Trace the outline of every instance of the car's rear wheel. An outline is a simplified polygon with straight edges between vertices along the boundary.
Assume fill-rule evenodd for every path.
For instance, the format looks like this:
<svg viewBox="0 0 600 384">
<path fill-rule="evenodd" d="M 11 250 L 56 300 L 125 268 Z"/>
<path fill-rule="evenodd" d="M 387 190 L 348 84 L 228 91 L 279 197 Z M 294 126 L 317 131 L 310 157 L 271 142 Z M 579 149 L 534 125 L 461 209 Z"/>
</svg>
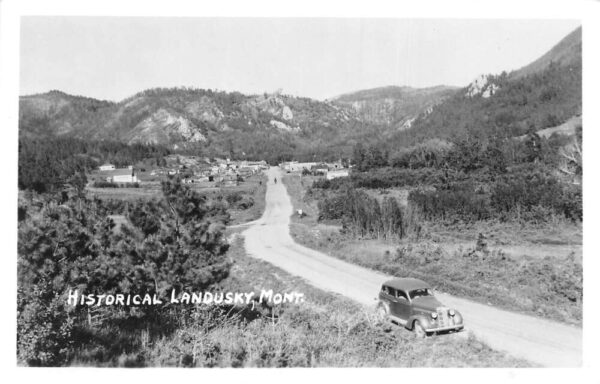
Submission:
<svg viewBox="0 0 600 384">
<path fill-rule="evenodd" d="M 413 325 L 413 331 L 417 338 L 425 338 L 427 334 L 424 328 L 419 320 L 416 320 Z"/>
</svg>

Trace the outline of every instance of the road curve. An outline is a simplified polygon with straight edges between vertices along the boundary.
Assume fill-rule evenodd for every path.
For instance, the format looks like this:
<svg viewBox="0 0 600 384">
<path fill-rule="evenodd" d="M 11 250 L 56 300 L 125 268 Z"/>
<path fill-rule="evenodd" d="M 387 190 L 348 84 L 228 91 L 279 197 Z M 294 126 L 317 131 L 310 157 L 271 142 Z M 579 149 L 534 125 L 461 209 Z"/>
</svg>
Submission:
<svg viewBox="0 0 600 384">
<path fill-rule="evenodd" d="M 274 178 L 281 180 L 282 173 L 278 167 L 271 167 L 268 172 L 268 179 L 266 195 L 266 207 L 263 216 L 243 232 L 246 250 L 250 256 L 266 261 L 294 275 L 300 276 L 313 286 L 343 295 L 367 306 L 374 306 L 376 296 L 382 282 L 392 277 L 387 275 L 339 260 L 295 243 L 289 232 L 290 217 L 293 212 L 292 203 L 282 182 L 274 183 Z M 446 294 L 437 293 L 438 298 L 446 305 L 457 308 L 464 316 L 467 329 L 473 332 L 478 338 L 494 348 L 543 366 L 554 367 L 577 367 L 582 365 L 582 329 L 529 316 L 503 310 Z"/>
</svg>

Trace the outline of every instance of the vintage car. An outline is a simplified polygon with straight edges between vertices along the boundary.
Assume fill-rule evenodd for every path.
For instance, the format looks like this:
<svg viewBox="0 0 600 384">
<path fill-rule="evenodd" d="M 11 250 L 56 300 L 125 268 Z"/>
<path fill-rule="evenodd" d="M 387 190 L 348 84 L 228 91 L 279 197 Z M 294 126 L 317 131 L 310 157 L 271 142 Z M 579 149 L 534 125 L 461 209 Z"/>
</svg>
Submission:
<svg viewBox="0 0 600 384">
<path fill-rule="evenodd" d="M 464 326 L 463 319 L 460 313 L 454 309 L 447 308 L 434 297 L 432 290 L 428 284 L 420 280 L 412 278 L 396 278 L 383 283 L 379 296 L 379 302 L 377 306 L 378 313 L 383 317 L 389 319 L 414 331 L 417 336 L 422 337 L 436 332 L 449 331 L 461 331 Z"/>
</svg>

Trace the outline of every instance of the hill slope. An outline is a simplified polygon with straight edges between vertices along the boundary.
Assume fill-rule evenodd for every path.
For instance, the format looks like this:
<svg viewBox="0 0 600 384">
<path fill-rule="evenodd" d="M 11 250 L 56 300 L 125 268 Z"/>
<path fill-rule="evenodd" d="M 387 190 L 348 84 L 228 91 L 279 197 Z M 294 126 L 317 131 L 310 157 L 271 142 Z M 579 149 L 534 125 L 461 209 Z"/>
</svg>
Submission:
<svg viewBox="0 0 600 384">
<path fill-rule="evenodd" d="M 549 51 L 541 57 L 530 64 L 518 70 L 514 71 L 510 74 L 511 78 L 517 79 L 521 77 L 541 72 L 547 68 L 553 63 L 563 67 L 565 66 L 576 65 L 581 62 L 582 48 L 582 28 L 579 27 L 564 38 Z"/>
<path fill-rule="evenodd" d="M 419 89 L 408 87 L 389 86 L 359 91 L 342 95 L 333 99 L 336 103 L 353 108 L 359 117 L 368 122 L 378 124 L 386 124 L 398 129 L 408 129 L 417 116 L 428 111 L 431 107 L 439 103 L 454 93 L 457 87 L 439 86 Z"/>
<path fill-rule="evenodd" d="M 395 147 L 412 145 L 433 138 L 449 139 L 469 135 L 485 139 L 517 136 L 560 125 L 575 116 L 581 115 L 582 107 L 582 88 L 581 29 L 579 28 L 559 42 L 554 48 L 530 65 L 509 74 L 505 72 L 498 75 L 482 75 L 473 82 L 432 108 L 431 113 L 421 116 L 414 121 L 410 129 L 397 133 L 386 143 Z"/>
<path fill-rule="evenodd" d="M 565 38 L 546 54 L 531 64 L 510 74 L 484 75 L 463 89 L 441 86 L 422 89 L 394 86 L 370 89 L 347 94 L 325 102 L 279 94 L 247 95 L 200 89 L 180 88 L 146 90 L 117 103 L 70 95 L 57 91 L 20 97 L 19 125 L 20 137 L 69 136 L 89 139 L 162 144 L 187 150 L 202 151 L 205 155 L 267 160 L 274 162 L 291 159 L 308 160 L 316 159 L 331 160 L 350 156 L 356 143 L 382 142 L 394 147 L 411 145 L 432 138 L 444 139 L 464 135 L 507 137 L 521 135 L 561 124 L 570 118 L 581 114 L 581 31 L 580 27 Z"/>
<path fill-rule="evenodd" d="M 262 153 L 275 151 L 280 155 L 292 156 L 308 149 L 310 143 L 317 141 L 330 142 L 360 133 L 359 128 L 364 127 L 351 109 L 330 103 L 278 94 L 266 95 L 243 95 L 236 92 L 230 93 L 199 89 L 176 88 L 172 89 L 153 89 L 141 92 L 120 102 L 116 103 L 69 95 L 59 91 L 20 97 L 19 125 L 21 137 L 59 136 L 63 135 L 87 139 L 110 140 L 172 145 L 179 148 L 184 147 L 201 148 L 214 154 L 234 154 L 239 156 L 260 157 Z"/>
<path fill-rule="evenodd" d="M 146 143 L 171 145 L 177 148 L 198 149 L 209 155 L 254 158 L 270 158 L 272 162 L 290 159 L 335 159 L 348 156 L 357 142 L 381 139 L 388 136 L 395 123 L 400 122 L 409 114 L 416 114 L 439 98 L 437 94 L 445 94 L 446 89 L 417 89 L 390 87 L 394 99 L 392 112 L 370 114 L 362 110 L 358 111 L 346 102 L 317 101 L 312 99 L 276 94 L 246 95 L 236 92 L 228 93 L 201 89 L 179 88 L 146 90 L 117 103 L 70 95 L 57 91 L 20 97 L 20 137 L 65 136 L 101 140 L 116 140 L 128 143 Z"/>
</svg>

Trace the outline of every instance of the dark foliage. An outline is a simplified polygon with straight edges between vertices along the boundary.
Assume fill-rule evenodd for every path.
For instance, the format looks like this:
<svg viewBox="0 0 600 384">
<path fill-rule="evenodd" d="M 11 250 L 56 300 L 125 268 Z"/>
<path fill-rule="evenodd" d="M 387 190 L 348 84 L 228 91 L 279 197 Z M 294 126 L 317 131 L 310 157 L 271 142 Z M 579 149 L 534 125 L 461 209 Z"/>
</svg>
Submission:
<svg viewBox="0 0 600 384">
<path fill-rule="evenodd" d="M 458 137 L 474 136 L 482 138 L 491 137 L 507 138 L 530 133 L 549 127 L 558 125 L 573 116 L 581 114 L 582 77 L 581 60 L 569 66 L 551 65 L 545 70 L 515 80 L 504 74 L 489 77 L 489 81 L 500 87 L 493 97 L 484 98 L 480 95 L 472 97 L 465 96 L 467 90 L 463 89 L 432 109 L 431 114 L 418 118 L 409 130 L 398 132 L 389 142 L 389 146 L 410 146 L 431 139 L 450 139 Z"/>
<path fill-rule="evenodd" d="M 18 179 L 19 189 L 31 189 L 40 193 L 47 192 L 56 192 L 70 185 L 80 189 L 88 182 L 80 177 L 86 172 L 105 162 L 110 162 L 119 167 L 130 165 L 147 158 L 162 158 L 170 153 L 167 149 L 159 146 L 136 144 L 128 145 L 123 143 L 106 141 L 88 141 L 72 138 L 64 137 L 37 139 L 32 139 L 21 137 L 19 141 L 19 156 Z M 77 179 L 73 177 L 79 175 Z"/>
<path fill-rule="evenodd" d="M 345 231 L 359 237 L 397 239 L 403 238 L 411 231 L 415 230 L 414 217 L 404 209 L 400 207 L 396 199 L 387 197 L 381 202 L 362 191 L 351 188 L 347 188 L 340 193 L 319 201 L 319 220 L 341 220 Z"/>
<path fill-rule="evenodd" d="M 448 189 L 430 190 L 417 189 L 410 192 L 409 197 L 409 202 L 415 206 L 418 207 L 424 218 L 430 220 L 443 219 L 441 220 L 457 219 L 468 221 L 484 220 L 490 218 L 491 213 L 487 196 L 482 193 L 478 193 L 474 185 L 470 182 L 456 184 Z"/>
<path fill-rule="evenodd" d="M 147 202 L 139 202 L 127 208 L 130 225 L 124 224 L 117 228 L 108 214 L 125 206 L 109 207 L 99 200 L 70 199 L 63 203 L 49 195 L 24 197 L 19 205 L 26 214 L 18 224 L 18 328 L 17 341 L 19 361 L 30 365 L 64 365 L 69 359 L 74 348 L 83 341 L 80 334 L 92 331 L 84 307 L 67 305 L 67 294 L 71 288 L 86 294 L 134 294 L 155 293 L 164 298 L 173 290 L 200 291 L 227 277 L 230 265 L 225 255 L 228 246 L 223 236 L 224 224 L 229 219 L 223 205 L 208 201 L 174 179 L 163 183 L 163 200 Z M 170 308 L 153 307 L 127 307 L 122 309 L 130 316 L 141 316 L 140 322 L 149 322 L 161 326 L 171 314 Z M 116 321 L 119 313 L 118 307 L 99 307 L 105 321 Z"/>
<path fill-rule="evenodd" d="M 120 186 L 116 183 L 107 181 L 103 181 L 97 180 L 98 181 L 93 181 L 95 182 L 91 185 L 95 188 L 117 188 Z"/>
</svg>

